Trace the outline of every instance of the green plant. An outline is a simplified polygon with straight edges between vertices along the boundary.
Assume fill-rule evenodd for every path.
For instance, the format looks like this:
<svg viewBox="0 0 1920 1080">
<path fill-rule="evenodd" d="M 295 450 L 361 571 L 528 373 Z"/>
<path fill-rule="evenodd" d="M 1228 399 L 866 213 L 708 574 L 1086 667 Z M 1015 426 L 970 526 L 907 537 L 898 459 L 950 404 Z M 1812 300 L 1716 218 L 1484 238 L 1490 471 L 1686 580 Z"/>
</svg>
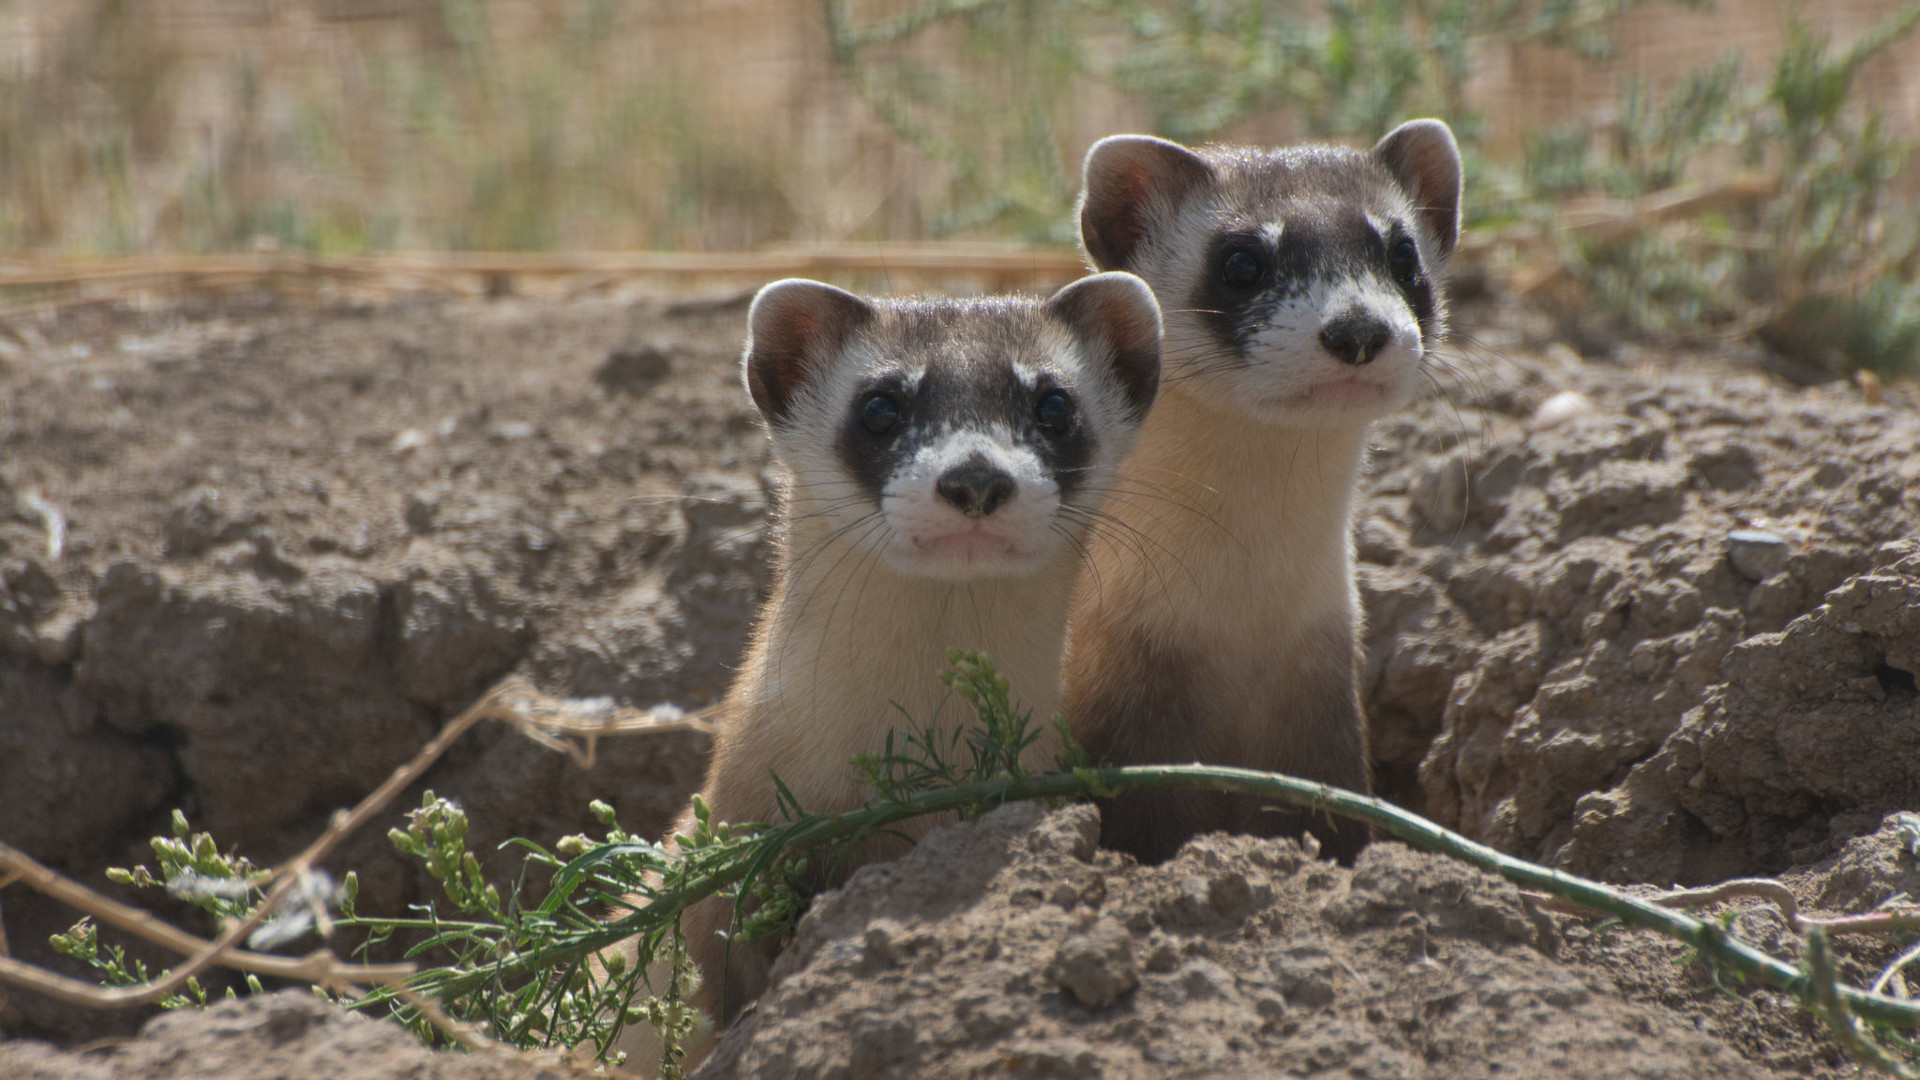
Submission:
<svg viewBox="0 0 1920 1080">
<path fill-rule="evenodd" d="M 1635 201 L 1598 229 L 1557 218 L 1548 202 L 1537 213 L 1559 246 L 1558 260 L 1576 287 L 1562 300 L 1570 316 L 1593 304 L 1635 330 L 1693 337 L 1753 334 L 1770 349 L 1822 374 L 1840 374 L 1855 366 L 1891 374 L 1920 364 L 1920 243 L 1915 209 L 1897 197 L 1895 185 L 1912 145 L 1888 137 L 1879 113 L 1857 107 L 1852 86 L 1863 64 L 1910 37 L 1920 22 L 1920 4 L 1910 4 L 1839 53 L 1797 19 L 1790 21 L 1786 46 L 1769 79 L 1745 84 L 1737 56 L 1680 80 L 1666 97 L 1657 97 L 1640 81 L 1627 84 L 1615 126 L 1600 146 L 1577 131 L 1554 132 L 1533 141 L 1525 173 L 1533 191 L 1556 200 L 1585 194 Z M 1728 185 L 1727 169 L 1735 165 L 1750 170 L 1751 180 Z M 1642 205 L 1663 199 L 1679 213 Z"/>
<path fill-rule="evenodd" d="M 263 885 L 267 876 L 242 856 L 222 852 L 209 833 L 194 833 L 185 815 L 177 809 L 171 815 L 171 836 L 154 837 L 150 842 L 161 870 L 157 877 L 146 866 L 107 869 L 106 876 L 114 883 L 139 887 L 161 887 L 218 918 L 243 918 L 266 897 Z M 64 934 L 51 936 L 50 943 L 57 952 L 76 958 L 98 971 L 107 986 L 130 986 L 146 982 L 152 977 L 145 962 L 128 957 L 121 945 L 102 944 L 91 918 L 82 918 Z M 255 936 L 256 943 L 273 944 L 316 926 L 325 930 L 325 906 L 346 894 L 330 894 L 315 898 L 321 914 L 318 923 L 311 916 L 311 903 L 262 926 Z M 158 1000 L 161 1008 L 172 1009 L 207 1004 L 208 994 L 196 977 L 186 982 L 186 994 L 166 994 Z M 262 984 L 250 973 L 245 978 L 250 992 L 259 992 Z M 231 987 L 226 996 L 236 996 Z M 288 933 L 296 922 L 298 929 Z"/>
</svg>

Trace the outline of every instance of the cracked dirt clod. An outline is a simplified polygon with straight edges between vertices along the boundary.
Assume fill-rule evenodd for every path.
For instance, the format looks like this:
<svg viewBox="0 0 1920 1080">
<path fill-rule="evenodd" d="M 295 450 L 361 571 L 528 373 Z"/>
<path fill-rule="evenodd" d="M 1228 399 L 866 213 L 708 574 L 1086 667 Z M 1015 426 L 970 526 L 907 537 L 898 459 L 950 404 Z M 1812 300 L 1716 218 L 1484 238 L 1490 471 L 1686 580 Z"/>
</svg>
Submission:
<svg viewBox="0 0 1920 1080">
<path fill-rule="evenodd" d="M 1360 590 L 1370 616 L 1365 688 L 1383 790 L 1443 823 L 1516 854 L 1615 879 L 1691 883 L 1780 870 L 1818 858 L 1889 811 L 1920 803 L 1920 775 L 1908 742 L 1920 719 L 1903 604 L 1920 590 L 1920 563 L 1895 551 L 1920 529 L 1920 401 L 1869 403 L 1845 384 L 1792 391 L 1758 373 L 1673 369 L 1652 376 L 1594 365 L 1496 365 L 1461 393 L 1479 412 L 1420 410 L 1376 425 L 1377 466 L 1360 534 Z M 1546 427 L 1529 423 L 1541 403 L 1577 391 L 1586 406 Z"/>
</svg>

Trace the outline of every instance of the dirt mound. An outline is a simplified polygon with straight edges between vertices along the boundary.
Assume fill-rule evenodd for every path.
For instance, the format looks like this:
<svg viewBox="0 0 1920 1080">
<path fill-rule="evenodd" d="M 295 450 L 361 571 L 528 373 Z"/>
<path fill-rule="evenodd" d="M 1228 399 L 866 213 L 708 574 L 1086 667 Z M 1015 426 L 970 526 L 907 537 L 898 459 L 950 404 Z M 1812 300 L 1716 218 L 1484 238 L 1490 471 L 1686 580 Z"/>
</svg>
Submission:
<svg viewBox="0 0 1920 1080">
<path fill-rule="evenodd" d="M 1807 864 L 1892 811 L 1920 806 L 1920 694 L 1915 694 L 1914 599 L 1920 592 L 1920 413 L 1909 396 L 1872 404 L 1846 384 L 1795 391 L 1760 373 L 1704 358 L 1645 355 L 1637 365 L 1583 362 L 1560 346 L 1518 360 L 1483 364 L 1460 396 L 1485 408 L 1454 412 L 1438 402 L 1378 427 L 1379 457 L 1359 541 L 1362 592 L 1369 612 L 1368 699 L 1387 793 L 1446 824 L 1508 851 L 1621 880 L 1692 883 Z"/>
<path fill-rule="evenodd" d="M 738 296 L 712 303 L 437 301 L 318 311 L 263 301 L 152 311 L 89 307 L 0 329 L 0 837 L 96 885 L 102 865 L 138 861 L 174 806 L 261 862 L 289 855 L 501 674 L 520 672 L 551 693 L 698 707 L 723 691 L 766 574 L 766 456 L 734 367 L 745 309 Z M 1617 880 L 1692 882 L 1842 859 L 1892 811 L 1920 807 L 1920 625 L 1920 406 L 1911 391 L 1788 387 L 1744 359 L 1650 350 L 1581 360 L 1521 309 L 1469 311 L 1478 345 L 1433 399 L 1380 426 L 1358 542 L 1369 627 L 1365 680 L 1386 794 L 1503 849 Z M 1191 1068 L 1266 1040 L 1383 1070 L 1467 1059 L 1465 1050 L 1643 1061 L 1572 1027 L 1562 1050 L 1518 1031 L 1535 1020 L 1557 1032 L 1573 985 L 1662 1053 L 1691 1045 L 1670 1016 L 1722 1025 L 1749 1060 L 1789 1070 L 1764 1033 L 1792 1026 L 1786 1014 L 1714 1014 L 1655 946 L 1622 954 L 1568 932 L 1556 967 L 1498 884 L 1387 848 L 1351 875 L 1239 842 L 1210 841 L 1163 875 L 1036 849 L 1004 853 L 1108 894 L 1056 900 L 1052 881 L 984 907 L 1025 929 L 1018 1014 L 970 1004 L 979 1018 L 847 1030 L 844 1053 L 974 1062 L 1024 1040 L 1020 1069 L 1149 1068 L 1157 1044 Z M 697 781 L 706 743 L 692 734 L 608 742 L 590 773 L 501 729 L 472 733 L 423 782 L 469 807 L 475 848 L 509 881 L 519 856 L 494 844 L 591 829 L 586 801 L 604 797 L 640 831 L 661 827 Z M 362 911 L 398 911 L 432 892 L 374 829 L 331 861 L 360 872 Z M 1215 939 L 1155 913 L 1218 862 L 1249 889 Z M 77 1041 L 134 1025 L 13 993 L 0 1007 L 0 1031 Z M 15 887 L 1 896 L 15 953 L 52 964 L 44 939 L 74 916 Z M 1272 959 L 1317 947 L 1337 972 L 1331 1005 L 1293 1000 Z M 1121 1018 L 1154 1001 L 1207 1018 L 1149 1039 Z M 1411 949 L 1415 925 L 1461 959 L 1456 997 Z M 1016 963 L 955 945 L 942 965 L 942 986 Z M 1313 915 L 1384 890 L 1388 925 Z M 792 965 L 847 964 L 825 919 Z M 912 953 L 870 973 L 916 995 Z M 1366 1044 L 1308 1043 L 1322 1027 Z M 785 1039 L 771 1003 L 755 1029 Z M 1422 900 L 1402 880 L 1450 882 Z M 959 931 L 957 906 L 926 923 Z"/>
<path fill-rule="evenodd" d="M 863 869 L 844 889 L 818 902 L 776 970 L 776 985 L 725 1038 L 701 1077 L 1013 1076 L 1158 1077 L 1238 1075 L 1485 1076 L 1490 1072 L 1562 1077 L 1751 1077 L 1754 1065 L 1658 1007 L 1625 1001 L 1601 969 L 1556 965 L 1534 946 L 1543 934 L 1511 886 L 1448 860 L 1385 843 L 1369 847 L 1353 870 L 1307 859 L 1292 842 L 1203 837 L 1162 867 L 1142 868 L 1111 852 L 1097 851 L 1098 813 L 1083 805 L 1046 815 L 1031 804 L 1006 807 L 977 823 L 937 833 L 899 863 Z"/>
</svg>

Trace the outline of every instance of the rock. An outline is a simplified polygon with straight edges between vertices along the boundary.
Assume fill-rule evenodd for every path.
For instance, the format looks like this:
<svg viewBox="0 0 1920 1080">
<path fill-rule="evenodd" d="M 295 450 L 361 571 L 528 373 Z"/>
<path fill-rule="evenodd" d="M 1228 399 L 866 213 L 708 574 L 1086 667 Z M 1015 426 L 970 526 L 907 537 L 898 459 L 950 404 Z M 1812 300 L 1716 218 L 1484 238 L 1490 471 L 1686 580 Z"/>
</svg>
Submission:
<svg viewBox="0 0 1920 1080">
<path fill-rule="evenodd" d="M 1072 936 L 1057 948 L 1047 974 L 1083 1005 L 1092 1009 L 1106 1009 L 1139 984 L 1139 973 L 1135 959 L 1132 938 L 1122 924 L 1110 917 L 1097 920 L 1092 926 Z"/>
<path fill-rule="evenodd" d="M 1595 406 L 1592 400 L 1578 391 L 1569 390 L 1560 392 L 1545 400 L 1535 411 L 1528 423 L 1530 429 L 1538 431 L 1556 427 L 1594 411 Z"/>
<path fill-rule="evenodd" d="M 1785 569 L 1792 550 L 1792 542 L 1776 534 L 1760 530 L 1742 529 L 1727 533 L 1728 555 L 1735 569 L 1746 579 L 1756 582 L 1764 581 Z"/>
</svg>

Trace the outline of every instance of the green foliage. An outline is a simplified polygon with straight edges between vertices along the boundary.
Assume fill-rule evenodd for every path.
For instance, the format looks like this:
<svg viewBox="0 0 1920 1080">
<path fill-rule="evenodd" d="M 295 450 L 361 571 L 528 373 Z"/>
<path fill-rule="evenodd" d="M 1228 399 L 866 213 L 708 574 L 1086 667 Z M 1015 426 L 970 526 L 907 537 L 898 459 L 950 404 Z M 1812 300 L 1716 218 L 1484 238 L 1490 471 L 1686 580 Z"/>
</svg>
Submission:
<svg viewBox="0 0 1920 1080">
<path fill-rule="evenodd" d="M 171 815 L 171 836 L 153 838 L 150 842 L 160 868 L 158 877 L 143 864 L 129 869 L 115 867 L 107 869 L 106 876 L 117 884 L 145 887 L 161 886 L 175 896 L 190 901 L 217 918 L 243 918 L 263 897 L 267 876 L 241 855 L 221 852 L 210 834 L 193 832 L 185 815 L 176 808 Z"/>
<path fill-rule="evenodd" d="M 144 961 L 129 958 L 121 945 L 100 943 L 97 928 L 89 917 L 77 921 L 65 934 L 50 935 L 49 943 L 55 951 L 82 961 L 97 971 L 103 984 L 109 986 L 133 986 L 164 977 L 166 973 L 152 974 Z M 209 1003 L 209 995 L 197 977 L 189 977 L 185 984 L 186 994 L 163 994 L 156 1002 L 161 1008 L 171 1010 L 193 1006 L 204 1006 Z M 246 974 L 245 983 L 249 994 L 263 993 L 264 989 L 257 976 Z M 228 987 L 225 996 L 229 1000 L 238 996 L 234 988 Z"/>
<path fill-rule="evenodd" d="M 1767 81 L 1747 83 L 1737 55 L 1683 78 L 1664 96 L 1655 96 L 1642 81 L 1629 82 L 1621 98 L 1617 124 L 1600 147 L 1576 130 L 1553 131 L 1533 141 L 1526 158 L 1525 180 L 1543 197 L 1594 195 L 1626 200 L 1690 190 L 1708 192 L 1737 165 L 1770 178 L 1772 189 L 1756 197 L 1705 202 L 1697 212 L 1632 221 L 1617 229 L 1579 231 L 1552 226 L 1561 264 L 1578 287 L 1566 299 L 1570 315 L 1598 307 L 1633 330 L 1691 337 L 1754 334 L 1769 349 L 1819 373 L 1838 375 L 1855 366 L 1888 373 L 1920 368 L 1920 238 L 1915 209 L 1898 198 L 1894 186 L 1912 147 L 1888 137 L 1879 113 L 1856 107 L 1853 83 L 1864 63 L 1908 39 L 1920 22 L 1920 4 L 1910 4 L 1839 54 L 1797 19 L 1789 24 L 1787 46 Z"/>
<path fill-rule="evenodd" d="M 576 1047 L 579 1055 L 605 1059 L 627 1023 L 646 1022 L 661 1030 L 668 1050 L 662 1068 L 677 1069 L 678 1048 L 692 1032 L 695 1018 L 683 1002 L 697 984 L 678 927 L 679 915 L 699 900 L 716 895 L 735 903 L 734 940 L 745 942 L 788 936 L 820 878 L 810 868 L 843 866 L 894 821 L 924 813 L 928 797 L 947 797 L 945 808 L 972 817 L 1004 801 L 999 785 L 1026 777 L 1018 755 L 1036 739 L 1027 715 L 1014 705 L 1006 681 L 983 654 L 955 650 L 945 682 L 976 711 L 976 723 L 947 738 L 932 726 L 854 764 L 876 789 L 868 808 L 851 814 L 809 814 L 774 776 L 783 821 L 774 824 L 721 822 L 696 796 L 691 830 L 675 837 L 670 851 L 620 829 L 610 806 L 597 802 L 589 808 L 606 831 L 604 838 L 564 837 L 551 854 L 523 841 L 531 862 L 554 873 L 546 895 L 524 901 L 517 895 L 503 903 L 483 885 L 464 848 L 465 819 L 455 807 L 428 794 L 406 829 L 389 834 L 400 849 L 423 859 L 465 919 L 451 921 L 428 909 L 416 920 L 381 920 L 383 930 L 409 929 L 426 934 L 413 953 L 443 959 L 415 980 L 456 1017 L 483 1022 L 492 1036 L 520 1046 Z M 356 1007 L 386 1004 L 419 1029 L 420 1021 L 409 1008 L 378 989 Z M 638 948 L 632 964 L 606 947 L 630 938 Z M 664 986 L 649 986 L 647 976 L 662 960 L 670 974 Z"/>
<path fill-rule="evenodd" d="M 407 828 L 389 830 L 388 838 L 398 851 L 422 859 L 428 873 L 440 883 L 456 911 L 499 919 L 502 915 L 500 894 L 496 886 L 486 882 L 477 858 L 465 845 L 469 824 L 466 814 L 458 805 L 439 797 L 430 788 L 423 793 L 420 807 L 409 813 Z"/>
<path fill-rule="evenodd" d="M 365 930 L 363 952 L 405 934 L 409 956 L 432 961 L 413 982 L 456 1018 L 480 1023 L 491 1037 L 522 1048 L 566 1048 L 583 1058 L 607 1060 L 625 1024 L 646 1022 L 662 1032 L 664 1076 L 679 1076 L 680 1050 L 698 1021 L 686 1001 L 700 978 L 688 962 L 678 918 L 691 904 L 715 895 L 735 903 L 734 941 L 787 937 L 821 878 L 810 867 L 844 867 L 894 822 L 937 810 L 971 818 L 1005 801 L 1008 785 L 1030 779 L 1019 757 L 1039 737 L 988 657 L 957 649 L 942 680 L 976 712 L 976 722 L 942 735 L 938 723 L 889 741 L 882 753 L 862 757 L 853 767 L 875 787 L 871 804 L 851 814 L 809 814 L 774 776 L 783 821 L 774 824 L 718 822 L 696 795 L 692 828 L 665 849 L 621 829 L 611 806 L 597 800 L 588 807 L 605 834 L 562 837 L 551 852 L 522 840 L 530 865 L 552 872 L 551 884 L 542 896 L 490 883 L 466 842 L 470 822 L 461 807 L 429 790 L 388 839 L 439 883 L 450 906 L 420 905 L 412 917 L 368 916 L 354 910 L 354 879 L 328 897 L 341 911 L 331 919 L 306 916 L 299 926 Z M 176 813 L 173 836 L 154 839 L 162 870 L 111 870 L 115 881 L 191 895 L 214 915 L 243 918 L 263 897 L 264 877 L 242 858 L 226 853 Z M 90 962 L 114 985 L 146 981 L 146 967 L 99 942 L 86 922 L 54 940 L 57 948 Z M 431 1043 L 442 1039 L 425 1017 L 390 991 L 377 988 L 348 1007 L 386 1009 Z M 1069 742 L 1060 767 L 1086 767 L 1085 755 Z M 630 938 L 638 948 L 634 962 L 610 947 Z M 169 999 L 172 1007 L 205 1001 L 195 982 L 193 998 Z M 649 985 L 649 971 L 666 974 L 664 986 Z"/>
</svg>

